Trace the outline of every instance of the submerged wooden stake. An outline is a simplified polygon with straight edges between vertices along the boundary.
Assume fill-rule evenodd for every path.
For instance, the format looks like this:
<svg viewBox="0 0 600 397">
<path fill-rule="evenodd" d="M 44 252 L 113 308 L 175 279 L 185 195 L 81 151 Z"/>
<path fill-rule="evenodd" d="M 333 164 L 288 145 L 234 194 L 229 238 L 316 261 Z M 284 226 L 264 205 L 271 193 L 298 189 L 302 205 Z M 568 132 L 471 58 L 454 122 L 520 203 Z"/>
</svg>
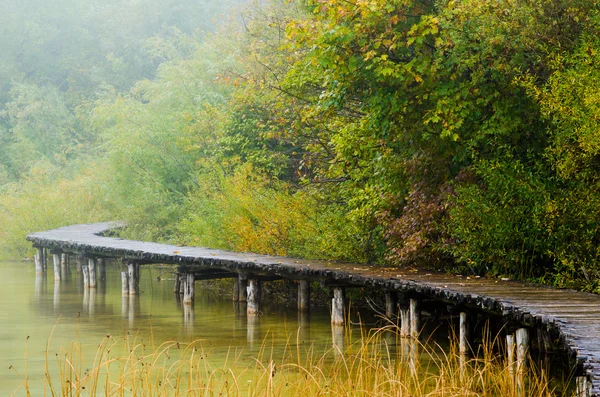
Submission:
<svg viewBox="0 0 600 397">
<path fill-rule="evenodd" d="M 410 333 L 413 338 L 418 338 L 419 336 L 421 324 L 421 316 L 420 301 L 416 299 L 410 299 Z"/>
<path fill-rule="evenodd" d="M 260 281 L 256 279 L 249 279 L 247 287 L 247 313 L 250 315 L 254 315 L 259 313 L 260 308 L 261 288 Z"/>
<path fill-rule="evenodd" d="M 343 287 L 334 287 L 333 292 L 334 296 L 332 300 L 331 323 L 338 325 L 343 325 L 345 321 L 344 317 L 345 315 L 345 292 Z"/>
<path fill-rule="evenodd" d="M 305 280 L 299 280 L 298 287 L 298 312 L 308 312 L 310 308 L 310 285 L 309 281 Z"/>
</svg>

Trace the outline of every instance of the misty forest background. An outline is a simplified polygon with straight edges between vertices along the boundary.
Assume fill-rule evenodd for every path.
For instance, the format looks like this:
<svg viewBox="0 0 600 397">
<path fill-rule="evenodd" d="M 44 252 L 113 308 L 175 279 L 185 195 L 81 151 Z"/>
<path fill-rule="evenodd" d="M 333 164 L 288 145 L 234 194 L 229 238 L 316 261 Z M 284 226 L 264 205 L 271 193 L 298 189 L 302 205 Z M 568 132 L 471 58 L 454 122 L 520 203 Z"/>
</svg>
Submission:
<svg viewBox="0 0 600 397">
<path fill-rule="evenodd" d="M 600 5 L 594 0 L 264 0 L 253 4 L 236 0 L 29 0 L 0 2 L 0 254 L 7 259 L 31 256 L 25 234 L 75 223 L 120 219 L 127 222 L 125 237 L 271 254 L 368 262 L 391 266 L 423 266 L 466 273 L 501 275 L 600 292 Z"/>
</svg>

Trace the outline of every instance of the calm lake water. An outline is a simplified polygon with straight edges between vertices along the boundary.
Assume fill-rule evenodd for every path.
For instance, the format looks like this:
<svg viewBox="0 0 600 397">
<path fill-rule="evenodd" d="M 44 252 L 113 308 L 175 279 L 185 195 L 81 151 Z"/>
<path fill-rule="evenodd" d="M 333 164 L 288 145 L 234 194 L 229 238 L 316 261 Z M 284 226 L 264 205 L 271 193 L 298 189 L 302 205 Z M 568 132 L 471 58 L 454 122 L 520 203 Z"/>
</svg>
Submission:
<svg viewBox="0 0 600 397">
<path fill-rule="evenodd" d="M 33 263 L 24 262 L 0 262 L 0 279 L 2 283 L 0 290 L 0 395 L 10 395 L 21 386 L 27 373 L 32 391 L 43 391 L 43 377 L 48 349 L 50 367 L 56 364 L 55 355 L 76 340 L 82 344 L 83 350 L 92 360 L 99 344 L 108 334 L 118 337 L 128 334 L 145 343 L 152 340 L 156 346 L 165 341 L 188 342 L 201 339 L 203 348 L 210 350 L 212 359 L 217 361 L 233 349 L 247 359 L 256 356 L 264 340 L 268 339 L 269 346 L 282 349 L 296 345 L 298 334 L 300 343 L 314 344 L 315 349 L 332 347 L 332 335 L 328 309 L 312 309 L 308 326 L 305 318 L 300 320 L 294 307 L 262 305 L 263 315 L 248 321 L 245 312 L 232 302 L 230 296 L 211 290 L 202 290 L 200 282 L 196 284 L 196 300 L 191 321 L 184 321 L 183 309 L 174 298 L 172 280 L 155 281 L 166 269 L 142 265 L 140 286 L 141 294 L 136 297 L 122 297 L 120 268 L 107 266 L 106 284 L 95 289 L 83 290 L 80 275 L 72 264 L 69 277 L 55 283 L 51 265 L 44 276 L 36 275 Z M 16 395 L 26 394 L 22 388 Z M 299 328 L 299 320 L 305 326 Z"/>
<path fill-rule="evenodd" d="M 22 386 L 27 376 L 32 395 L 44 395 L 44 374 L 47 354 L 50 371 L 55 377 L 58 365 L 55 356 L 71 346 L 75 340 L 80 343 L 88 364 L 92 363 L 99 344 L 106 339 L 107 333 L 116 338 L 129 335 L 138 342 L 156 346 L 165 341 L 189 342 L 200 340 L 213 365 L 220 367 L 232 351 L 243 361 L 253 362 L 265 345 L 276 355 L 282 354 L 285 349 L 295 349 L 298 343 L 322 352 L 331 348 L 333 341 L 328 308 L 311 308 L 310 321 L 305 317 L 299 318 L 294 305 L 269 305 L 267 301 L 261 306 L 262 316 L 247 318 L 244 307 L 232 302 L 230 295 L 214 289 L 203 289 L 203 284 L 196 282 L 196 300 L 191 315 L 184 316 L 184 308 L 174 299 L 172 279 L 155 280 L 167 269 L 153 266 L 141 266 L 140 296 L 130 297 L 121 295 L 121 270 L 116 266 L 107 266 L 106 282 L 94 289 L 84 290 L 80 276 L 73 264 L 69 275 L 61 281 L 55 283 L 52 266 L 44 277 L 35 274 L 34 264 L 27 262 L 0 262 L 0 396 L 26 395 Z M 435 328 L 435 345 L 448 346 L 447 326 L 429 325 L 430 330 L 424 329 L 427 334 Z M 354 340 L 360 338 L 362 328 L 352 325 L 350 337 Z M 361 313 L 364 323 L 372 323 L 376 320 L 373 313 Z M 421 361 L 429 358 L 420 355 Z M 396 348 L 392 340 L 390 348 Z"/>
</svg>

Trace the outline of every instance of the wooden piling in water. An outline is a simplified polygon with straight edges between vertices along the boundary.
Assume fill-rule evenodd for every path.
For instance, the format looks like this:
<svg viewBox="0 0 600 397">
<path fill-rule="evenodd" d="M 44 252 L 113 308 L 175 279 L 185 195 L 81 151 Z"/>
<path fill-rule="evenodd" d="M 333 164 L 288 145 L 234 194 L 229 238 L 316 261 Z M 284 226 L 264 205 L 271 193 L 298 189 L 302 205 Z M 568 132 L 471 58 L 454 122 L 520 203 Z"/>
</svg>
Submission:
<svg viewBox="0 0 600 397">
<path fill-rule="evenodd" d="M 67 278 L 69 274 L 68 261 L 68 257 L 66 253 L 62 253 L 61 256 L 61 268 L 62 278 L 65 279 Z"/>
<path fill-rule="evenodd" d="M 85 259 L 83 255 L 78 255 L 77 258 L 77 263 L 76 268 L 77 266 L 77 272 L 80 273 L 82 272 L 82 268 L 84 265 Z"/>
<path fill-rule="evenodd" d="M 401 337 L 406 338 L 410 336 L 410 308 L 406 305 L 401 305 L 400 308 L 400 319 L 401 323 L 400 334 Z"/>
<path fill-rule="evenodd" d="M 138 294 L 139 282 L 139 265 L 133 262 L 128 262 L 128 271 L 129 289 L 129 293 L 130 295 L 134 295 Z"/>
<path fill-rule="evenodd" d="M 97 284 L 96 269 L 96 262 L 95 258 L 89 256 L 88 261 L 88 267 L 89 287 L 92 288 L 96 288 Z"/>
<path fill-rule="evenodd" d="M 591 393 L 590 388 L 591 388 L 591 384 L 588 380 L 588 376 L 579 376 L 575 378 L 576 384 L 576 392 L 575 396 L 578 397 L 591 397 Z"/>
<path fill-rule="evenodd" d="M 35 247 L 36 249 L 36 253 L 34 257 L 35 266 L 36 272 L 36 274 L 41 274 L 44 272 L 43 261 L 42 263 L 43 252 L 41 247 Z"/>
<path fill-rule="evenodd" d="M 459 353 L 462 355 L 467 355 L 470 350 L 469 338 L 470 340 L 469 329 L 469 320 L 467 312 L 460 312 L 459 317 Z"/>
<path fill-rule="evenodd" d="M 60 254 L 58 253 L 53 253 L 53 265 L 54 275 L 55 281 L 60 281 L 61 279 L 61 265 Z"/>
<path fill-rule="evenodd" d="M 193 305 L 194 301 L 194 297 L 195 293 L 194 289 L 195 279 L 195 274 L 190 272 L 185 274 L 184 284 L 184 288 L 183 301 L 184 305 Z"/>
<path fill-rule="evenodd" d="M 515 359 L 515 335 L 513 334 L 508 334 L 510 335 L 506 335 L 506 346 L 507 360 L 507 364 L 509 371 L 510 375 L 514 375 Z"/>
<path fill-rule="evenodd" d="M 173 292 L 176 296 L 176 298 L 179 298 L 179 295 L 181 291 L 181 275 L 177 273 L 175 275 L 174 285 L 174 289 Z"/>
<path fill-rule="evenodd" d="M 122 272 L 121 271 L 122 285 L 122 295 L 129 295 L 129 273 L 126 271 Z"/>
<path fill-rule="evenodd" d="M 397 293 L 394 291 L 386 291 L 385 296 L 386 304 L 385 302 L 386 313 L 386 317 L 389 319 L 393 319 L 397 314 Z"/>
<path fill-rule="evenodd" d="M 84 289 L 89 289 L 89 270 L 87 266 L 82 266 L 81 270 L 82 272 L 83 285 Z"/>
<path fill-rule="evenodd" d="M 255 279 L 248 279 L 247 292 L 247 315 L 255 315 L 259 313 L 260 309 L 261 289 L 261 285 L 259 280 Z"/>
<path fill-rule="evenodd" d="M 420 333 L 421 321 L 421 314 L 420 301 L 411 297 L 410 302 L 410 333 L 412 338 L 418 338 Z"/>
<path fill-rule="evenodd" d="M 305 280 L 299 280 L 298 285 L 298 312 L 308 312 L 310 309 L 310 285 L 309 281 Z"/>
<path fill-rule="evenodd" d="M 48 251 L 46 248 L 42 247 L 42 264 L 44 272 L 47 270 L 48 256 Z"/>
<path fill-rule="evenodd" d="M 343 287 L 333 287 L 333 294 L 331 314 L 331 323 L 337 325 L 343 325 L 345 321 L 345 291 Z"/>
<path fill-rule="evenodd" d="M 517 371 L 519 374 L 524 372 L 526 366 L 527 358 L 529 350 L 529 330 L 525 328 L 521 328 L 516 331 L 515 335 L 516 341 L 517 365 Z"/>
<path fill-rule="evenodd" d="M 98 273 L 98 281 L 104 283 L 106 280 L 106 264 L 104 258 L 96 258 L 96 265 Z"/>
<path fill-rule="evenodd" d="M 239 275 L 238 277 L 234 277 L 233 282 L 232 302 L 239 302 L 240 298 L 240 286 Z"/>
<path fill-rule="evenodd" d="M 238 278 L 239 282 L 239 302 L 243 302 L 243 303 L 247 302 L 247 291 L 248 279 L 246 274 L 240 273 Z"/>
</svg>

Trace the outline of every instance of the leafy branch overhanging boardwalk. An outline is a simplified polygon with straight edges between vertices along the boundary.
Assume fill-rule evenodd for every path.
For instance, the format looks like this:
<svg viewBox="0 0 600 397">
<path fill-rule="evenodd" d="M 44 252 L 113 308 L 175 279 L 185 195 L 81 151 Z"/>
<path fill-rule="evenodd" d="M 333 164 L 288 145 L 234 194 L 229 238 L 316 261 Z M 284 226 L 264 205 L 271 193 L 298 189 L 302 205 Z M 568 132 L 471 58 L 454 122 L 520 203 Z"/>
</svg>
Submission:
<svg viewBox="0 0 600 397">
<path fill-rule="evenodd" d="M 379 288 L 390 293 L 399 293 L 403 296 L 422 299 L 502 317 L 505 321 L 542 332 L 538 335 L 547 335 L 561 347 L 567 349 L 579 367 L 580 383 L 578 396 L 600 396 L 600 296 L 586 293 L 502 280 L 433 273 L 417 272 L 359 264 L 307 260 L 227 251 L 196 247 L 190 247 L 126 240 L 102 235 L 121 225 L 111 222 L 85 225 L 74 225 L 53 230 L 29 234 L 27 238 L 37 249 L 44 248 L 55 254 L 60 252 L 80 255 L 90 258 L 120 258 L 130 263 L 139 265 L 155 263 L 176 264 L 192 275 L 191 287 L 199 275 L 213 274 L 217 277 L 235 275 L 236 281 L 283 278 L 304 281 L 320 281 L 338 291 L 343 287 L 362 286 Z M 250 294 L 254 293 L 250 281 L 248 290 Z M 247 296 L 249 304 L 253 297 Z"/>
</svg>

